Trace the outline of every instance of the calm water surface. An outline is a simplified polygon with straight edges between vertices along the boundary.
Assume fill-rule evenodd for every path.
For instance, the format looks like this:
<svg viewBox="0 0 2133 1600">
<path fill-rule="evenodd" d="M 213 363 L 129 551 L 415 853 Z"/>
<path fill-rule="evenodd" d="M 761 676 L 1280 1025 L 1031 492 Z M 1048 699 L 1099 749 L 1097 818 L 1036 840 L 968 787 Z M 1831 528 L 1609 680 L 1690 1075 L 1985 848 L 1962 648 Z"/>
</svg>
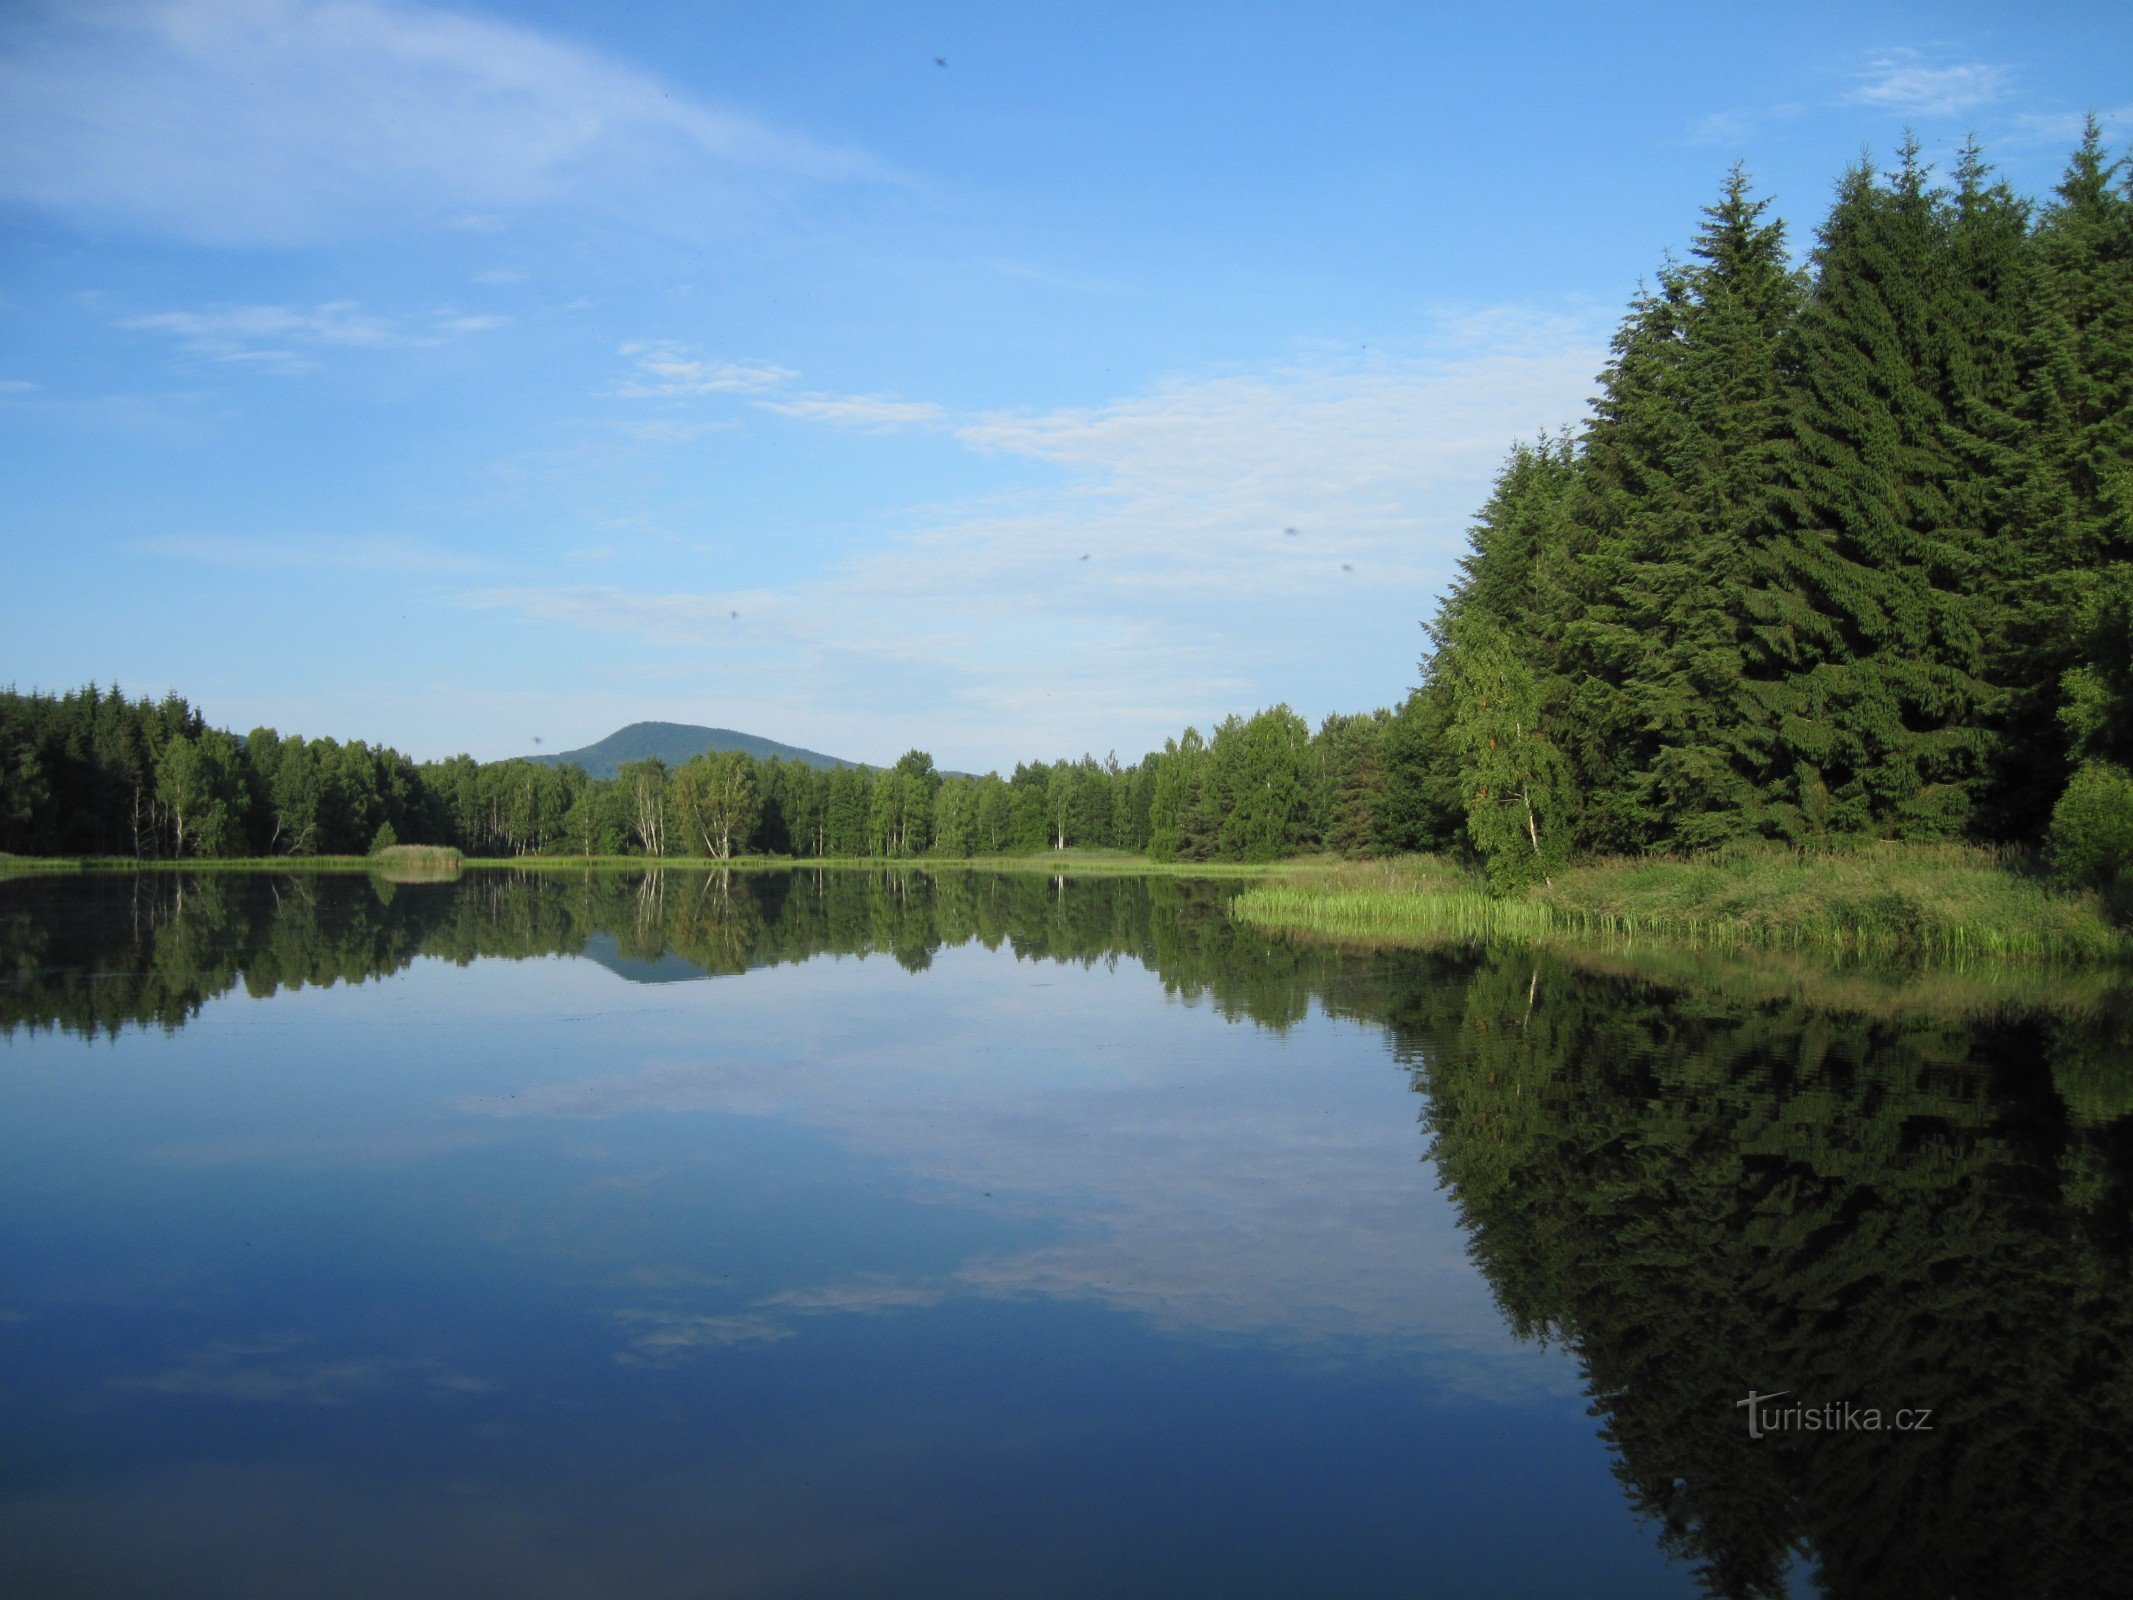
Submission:
<svg viewBox="0 0 2133 1600">
<path fill-rule="evenodd" d="M 2122 1595 L 2133 1558 L 2133 1008 L 2109 976 L 1813 974 L 1767 963 L 1667 970 L 1505 951 L 1370 956 L 1306 949 L 1238 929 L 1213 882 L 852 873 L 467 878 L 450 884 L 260 874 L 0 882 L 0 1593 L 28 1596 L 1604 1595 Z M 1850 1404 L 1850 1426 L 1809 1425 L 1793 1408 Z M 1741 1399 L 1779 1391 L 1754 1438 Z"/>
</svg>

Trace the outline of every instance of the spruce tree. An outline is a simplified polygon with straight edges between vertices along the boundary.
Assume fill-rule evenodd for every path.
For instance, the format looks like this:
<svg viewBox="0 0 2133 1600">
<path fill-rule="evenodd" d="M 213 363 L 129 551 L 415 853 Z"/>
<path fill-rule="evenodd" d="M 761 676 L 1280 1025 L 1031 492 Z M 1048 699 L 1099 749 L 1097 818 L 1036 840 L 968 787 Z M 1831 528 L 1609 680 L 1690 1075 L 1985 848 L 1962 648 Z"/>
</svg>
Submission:
<svg viewBox="0 0 2133 1600">
<path fill-rule="evenodd" d="M 1769 202 L 1753 198 L 1745 173 L 1736 167 L 1693 244 L 1690 265 L 1669 265 L 1624 322 L 1585 443 L 1577 520 L 1582 524 L 1589 603 L 1572 632 L 1572 648 L 1591 677 L 1615 686 L 1613 695 L 1588 694 L 1588 710 L 1604 715 L 1618 747 L 1594 808 L 1606 813 L 1621 842 L 1702 847 L 1758 830 L 1763 820 L 1754 774 L 1770 737 L 1744 681 L 1741 644 L 1750 533 L 1769 519 L 1786 417 L 1780 351 L 1801 293 L 1786 258 L 1782 225 L 1762 218 Z"/>
<path fill-rule="evenodd" d="M 1427 628 L 1436 651 L 1423 662 L 1425 685 L 1416 723 L 1433 728 L 1420 781 L 1390 779 L 1393 792 L 1442 795 L 1463 809 L 1473 795 L 1460 752 L 1471 744 L 1472 730 L 1463 726 L 1480 702 L 1453 691 L 1462 680 L 1460 656 L 1485 639 L 1490 652 L 1508 651 L 1515 661 L 1525 715 L 1523 737 L 1543 739 L 1569 775 L 1595 770 L 1611 754 L 1603 723 L 1580 708 L 1579 695 L 1604 688 L 1593 679 L 1578 687 L 1565 671 L 1564 644 L 1567 628 L 1578 613 L 1575 535 L 1570 516 L 1578 469 L 1575 448 L 1566 436 L 1515 446 L 1470 536 L 1471 548 L 1437 617 Z M 1580 838 L 1581 797 L 1592 785 L 1566 775 L 1560 794 L 1551 796 L 1552 820 L 1565 840 Z M 1399 759 L 1406 741 L 1389 741 L 1388 759 Z M 1502 665 L 1492 658 L 1489 677 Z"/>
<path fill-rule="evenodd" d="M 2008 808 L 2011 830 L 2029 835 L 2040 823 L 2082 751 L 2069 749 L 2069 736 L 2082 737 L 2093 706 L 2100 663 L 2088 645 L 2111 634 L 2093 621 L 2133 576 L 2133 363 L 2133 176 L 2107 157 L 2093 117 L 2033 237 L 2029 308 L 2020 348 L 2023 444 L 2013 513 L 2019 538 L 2005 617 L 2011 666 Z"/>
<path fill-rule="evenodd" d="M 1960 471 L 1945 377 L 1950 209 L 1908 142 L 1898 171 L 1884 187 L 1863 164 L 1846 175 L 1816 251 L 1814 282 L 1787 345 L 1793 384 L 1774 515 L 1755 548 L 1756 571 L 1748 599 L 1747 687 L 1769 736 L 1759 780 L 1775 831 L 1797 838 L 1870 831 L 1925 838 L 1954 836 L 1967 826 L 1983 789 L 1990 690 L 1981 675 L 1982 644 L 1972 603 L 1985 551 L 1950 490 Z"/>
</svg>

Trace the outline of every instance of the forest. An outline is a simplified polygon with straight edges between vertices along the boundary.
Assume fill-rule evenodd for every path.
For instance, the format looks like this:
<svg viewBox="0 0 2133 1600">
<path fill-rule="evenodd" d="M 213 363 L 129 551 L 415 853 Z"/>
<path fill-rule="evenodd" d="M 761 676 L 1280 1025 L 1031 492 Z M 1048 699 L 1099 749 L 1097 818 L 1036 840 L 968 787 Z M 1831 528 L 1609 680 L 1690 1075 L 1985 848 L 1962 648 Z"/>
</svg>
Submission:
<svg viewBox="0 0 2133 1600">
<path fill-rule="evenodd" d="M 2133 867 L 2133 168 L 2109 156 L 2095 123 L 2042 205 L 2014 194 L 1971 145 L 1941 183 L 1912 143 L 1885 174 L 1864 163 L 1845 174 L 1804 265 L 1737 168 L 1682 259 L 1668 259 L 1627 309 L 1584 425 L 1514 447 L 1473 527 L 1457 579 L 1427 626 L 1419 683 L 1396 707 L 1309 724 L 1285 705 L 1183 733 L 1131 765 L 1083 755 L 974 778 L 942 775 L 920 750 L 887 767 L 834 772 L 733 754 L 634 764 L 612 781 L 525 761 L 417 761 L 383 746 L 211 728 L 181 697 L 129 701 L 118 689 L 0 694 L 0 853 L 148 858 L 361 855 L 391 842 L 452 845 L 474 856 L 953 857 L 1103 848 L 1184 861 L 1441 851 L 1477 860 L 1500 890 L 1524 888 L 1580 857 L 1694 853 L 1753 839 L 1804 847 L 1872 839 L 2039 845 L 2066 878 L 2104 884 Z"/>
</svg>

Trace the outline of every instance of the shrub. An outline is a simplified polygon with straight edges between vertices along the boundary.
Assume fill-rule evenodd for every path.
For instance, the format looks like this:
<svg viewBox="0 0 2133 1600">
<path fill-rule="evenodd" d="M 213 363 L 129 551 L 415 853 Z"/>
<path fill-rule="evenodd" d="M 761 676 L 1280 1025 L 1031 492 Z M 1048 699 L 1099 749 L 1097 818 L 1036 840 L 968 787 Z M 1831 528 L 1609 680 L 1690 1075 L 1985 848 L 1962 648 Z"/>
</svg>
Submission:
<svg viewBox="0 0 2133 1600">
<path fill-rule="evenodd" d="M 370 848 L 370 855 L 377 856 L 392 848 L 398 843 L 395 831 L 388 820 L 380 826 Z"/>
<path fill-rule="evenodd" d="M 2107 762 L 2088 762 L 2078 770 L 2054 809 L 2047 839 L 2047 851 L 2054 870 L 2066 880 L 2085 885 L 2106 886 L 2133 867 L 2133 773 Z"/>
</svg>

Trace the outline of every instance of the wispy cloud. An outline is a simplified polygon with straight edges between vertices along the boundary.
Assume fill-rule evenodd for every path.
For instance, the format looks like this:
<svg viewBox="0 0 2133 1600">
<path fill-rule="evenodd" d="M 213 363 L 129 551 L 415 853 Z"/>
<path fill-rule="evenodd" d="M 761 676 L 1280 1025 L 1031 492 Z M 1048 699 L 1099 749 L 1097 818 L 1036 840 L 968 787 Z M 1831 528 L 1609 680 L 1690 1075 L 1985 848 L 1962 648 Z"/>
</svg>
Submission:
<svg viewBox="0 0 2133 1600">
<path fill-rule="evenodd" d="M 698 101 L 654 77 L 528 28 L 419 5 L 354 0 L 123 0 L 120 4 L 58 8 L 10 27 L 0 53 L 0 197 L 78 216 L 220 243 L 287 243 L 384 225 L 498 223 L 500 213 L 562 201 L 671 212 L 678 192 L 699 200 L 750 175 L 824 181 L 883 174 L 879 164 Z"/>
<path fill-rule="evenodd" d="M 757 394 L 780 387 L 799 376 L 793 370 L 771 364 L 713 360 L 693 355 L 683 347 L 667 340 L 625 343 L 619 352 L 631 361 L 631 371 L 612 391 L 617 397 L 639 399 L 686 399 L 721 394 Z"/>
<path fill-rule="evenodd" d="M 1510 441 L 1575 420 L 1605 353 L 1599 329 L 1565 319 L 1502 310 L 1443 317 L 1429 348 L 1400 358 L 1302 357 L 1272 369 L 1184 378 L 1099 406 L 961 415 L 927 402 L 770 393 L 755 402 L 816 421 L 939 429 L 974 453 L 1031 462 L 1037 486 L 973 504 L 913 512 L 905 533 L 812 579 L 766 589 L 516 585 L 469 592 L 465 603 L 668 646 L 720 679 L 731 714 L 845 739 L 861 753 L 923 741 L 978 763 L 1052 750 L 1146 749 L 1186 720 L 1308 693 L 1298 666 L 1322 658 L 1327 638 L 1383 653 L 1370 672 L 1391 699 L 1413 671 L 1417 629 L 1462 547 L 1465 526 Z M 744 683 L 760 686 L 745 708 L 732 701 Z"/>
<path fill-rule="evenodd" d="M 119 320 L 123 329 L 169 334 L 189 353 L 218 362 L 242 363 L 279 371 L 301 371 L 309 365 L 303 350 L 333 347 L 352 348 L 427 347 L 507 325 L 509 319 L 493 315 L 469 315 L 446 309 L 415 323 L 397 322 L 365 311 L 354 301 L 335 301 L 307 309 L 281 305 L 230 305 L 142 314 Z"/>
<path fill-rule="evenodd" d="M 277 538 L 172 535 L 135 541 L 130 547 L 145 554 L 245 571 L 315 570 L 402 575 L 466 575 L 488 570 L 493 564 L 415 540 L 389 536 L 346 538 L 300 535 Z"/>
<path fill-rule="evenodd" d="M 676 402 L 725 395 L 752 397 L 759 408 L 793 418 L 873 431 L 939 426 L 948 420 L 947 410 L 938 403 L 875 395 L 846 396 L 817 393 L 780 394 L 801 376 L 793 369 L 766 362 L 723 360 L 700 355 L 671 340 L 624 343 L 618 352 L 630 361 L 630 369 L 609 393 L 614 398 Z"/>
<path fill-rule="evenodd" d="M 1786 102 L 1757 108 L 1731 108 L 1702 117 L 1691 124 L 1685 140 L 1691 145 L 1740 147 L 1773 122 L 1788 120 L 1800 116 L 1807 107 L 1798 102 Z"/>
<path fill-rule="evenodd" d="M 2047 144 L 2072 149 L 2083 137 L 2088 117 L 2093 113 L 2106 141 L 2119 144 L 2133 134 L 2133 101 L 2123 105 L 2095 112 L 2067 111 L 2048 113 L 2024 113 L 2013 118 L 2014 141 L 2023 144 Z"/>
<path fill-rule="evenodd" d="M 763 408 L 792 418 L 874 430 L 937 426 L 948 421 L 947 409 L 934 402 L 900 400 L 881 396 L 846 396 L 808 395 L 785 400 L 765 400 L 757 402 Z"/>
<path fill-rule="evenodd" d="M 1906 50 L 1885 54 L 1868 64 L 1848 98 L 1851 103 L 1869 105 L 1920 117 L 1949 117 L 1999 101 L 2010 91 L 2010 73 L 2002 66 L 1977 62 L 1931 65 L 1918 51 Z"/>
</svg>

